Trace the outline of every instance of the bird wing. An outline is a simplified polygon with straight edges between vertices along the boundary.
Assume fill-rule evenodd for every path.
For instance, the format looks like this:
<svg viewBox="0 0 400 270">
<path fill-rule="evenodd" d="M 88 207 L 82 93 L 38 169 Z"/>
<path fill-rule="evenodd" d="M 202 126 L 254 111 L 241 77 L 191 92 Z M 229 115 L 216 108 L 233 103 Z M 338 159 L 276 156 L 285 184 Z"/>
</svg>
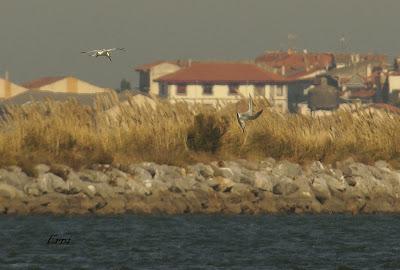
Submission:
<svg viewBox="0 0 400 270">
<path fill-rule="evenodd" d="M 253 109 L 253 102 L 250 94 L 249 94 L 248 109 L 249 110 L 245 113 L 247 114 L 252 115 Z"/>
<path fill-rule="evenodd" d="M 258 112 L 251 116 L 250 115 L 248 119 L 250 120 L 254 120 L 260 116 L 262 114 L 263 110 L 263 109 L 259 111 Z"/>
<path fill-rule="evenodd" d="M 240 119 L 240 114 L 238 113 L 236 113 L 238 123 L 242 130 L 244 131 L 245 127 L 245 122 Z"/>
<path fill-rule="evenodd" d="M 83 51 L 80 53 L 85 53 L 89 54 L 92 53 L 96 53 L 100 51 L 101 50 L 92 50 L 90 51 Z"/>
<path fill-rule="evenodd" d="M 112 48 L 104 50 L 109 52 L 113 51 L 120 50 L 124 51 L 126 49 L 124 48 Z"/>
<path fill-rule="evenodd" d="M 110 56 L 111 55 L 106 55 L 106 56 L 110 61 L 111 63 L 112 61 L 112 60 Z"/>
</svg>

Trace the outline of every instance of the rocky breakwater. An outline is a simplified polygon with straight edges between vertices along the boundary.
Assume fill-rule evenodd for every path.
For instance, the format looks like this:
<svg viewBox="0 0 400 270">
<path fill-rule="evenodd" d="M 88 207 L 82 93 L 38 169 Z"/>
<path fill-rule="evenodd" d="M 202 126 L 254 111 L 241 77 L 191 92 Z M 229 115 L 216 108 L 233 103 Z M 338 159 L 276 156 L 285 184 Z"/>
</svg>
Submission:
<svg viewBox="0 0 400 270">
<path fill-rule="evenodd" d="M 49 213 L 54 214 L 81 214 L 94 213 L 99 214 L 142 213 L 163 213 L 170 214 L 193 213 L 210 213 L 247 214 L 292 212 L 297 213 L 351 213 L 400 212 L 400 171 L 392 169 L 385 161 L 378 161 L 373 166 L 355 162 L 351 160 L 336 163 L 332 166 L 315 162 L 305 167 L 286 161 L 278 161 L 269 159 L 256 162 L 251 162 L 244 160 L 214 162 L 210 164 L 196 164 L 184 168 L 150 163 L 143 163 L 126 166 L 96 165 L 77 171 L 62 165 L 39 165 L 35 167 L 35 177 L 28 176 L 21 168 L 13 166 L 0 169 L 0 213 L 7 214 Z"/>
</svg>

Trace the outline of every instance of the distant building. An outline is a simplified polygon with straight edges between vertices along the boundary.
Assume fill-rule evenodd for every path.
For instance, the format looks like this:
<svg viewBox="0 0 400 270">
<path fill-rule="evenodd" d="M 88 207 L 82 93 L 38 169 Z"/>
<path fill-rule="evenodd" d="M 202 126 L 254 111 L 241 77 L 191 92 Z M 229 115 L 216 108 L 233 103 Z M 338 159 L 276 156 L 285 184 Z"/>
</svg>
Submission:
<svg viewBox="0 0 400 270">
<path fill-rule="evenodd" d="M 152 95 L 156 96 L 160 96 L 160 90 L 159 83 L 155 80 L 165 75 L 173 73 L 179 70 L 184 65 L 182 61 L 159 61 L 154 63 L 146 64 L 142 65 L 135 68 L 135 69 L 139 74 L 139 91 L 146 92 Z"/>
<path fill-rule="evenodd" d="M 290 112 L 297 112 L 298 105 L 305 102 L 307 98 L 304 90 L 313 85 L 316 77 L 326 73 L 329 69 L 333 67 L 333 55 L 330 53 L 311 53 L 306 51 L 300 52 L 289 50 L 287 51 L 268 51 L 261 55 L 255 58 L 255 62 L 261 67 L 269 71 L 281 74 L 281 75 L 286 77 L 291 82 L 288 86 L 288 107 Z"/>
<path fill-rule="evenodd" d="M 373 103 L 376 93 L 376 91 L 372 89 L 359 89 L 357 90 L 342 92 L 340 97 L 347 102 L 358 103 L 366 104 Z"/>
<path fill-rule="evenodd" d="M 377 54 L 373 54 L 347 53 L 335 53 L 333 54 L 334 64 L 335 68 L 341 68 L 350 66 L 363 62 L 367 61 L 371 61 L 379 63 L 380 67 L 388 64 L 387 57 L 386 55 Z"/>
<path fill-rule="evenodd" d="M 8 77 L 8 73 L 7 72 L 5 78 L 0 78 L 0 100 L 5 99 L 7 99 L 24 92 L 28 90 L 28 89 L 22 86 L 15 84 L 10 81 Z"/>
<path fill-rule="evenodd" d="M 340 68 L 336 68 L 332 69 L 325 74 L 336 80 L 339 88 L 343 91 L 347 90 L 348 87 L 352 89 L 357 88 L 366 88 L 366 83 L 370 80 L 374 70 L 379 67 L 379 63 L 377 62 L 364 61 L 359 63 L 344 67 Z"/>
<path fill-rule="evenodd" d="M 175 72 L 158 78 L 155 81 L 159 83 L 159 96 L 175 101 L 180 100 L 192 103 L 199 103 L 215 105 L 230 102 L 236 102 L 242 98 L 250 95 L 256 98 L 261 97 L 265 98 L 279 111 L 284 112 L 288 112 L 288 81 L 283 76 L 266 71 L 254 64 L 249 63 L 227 62 L 194 62 L 185 67 Z"/>
<path fill-rule="evenodd" d="M 255 62 L 259 65 L 264 66 L 268 68 L 277 73 L 290 77 L 294 76 L 306 78 L 313 78 L 315 73 L 321 72 L 333 67 L 333 55 L 329 53 L 311 53 L 306 51 L 300 52 L 289 50 L 287 51 L 268 51 L 261 55 L 255 58 Z"/>
<path fill-rule="evenodd" d="M 392 72 L 391 71 L 388 75 L 388 89 L 390 100 L 393 102 L 398 102 L 400 99 L 400 72 L 396 71 Z"/>
<path fill-rule="evenodd" d="M 60 77 L 45 77 L 41 78 L 28 82 L 24 83 L 22 86 L 28 89 L 35 90 L 42 90 L 55 92 L 62 93 L 90 94 L 99 93 L 110 91 L 110 89 L 97 86 L 74 77 L 68 76 L 64 76 Z"/>
</svg>

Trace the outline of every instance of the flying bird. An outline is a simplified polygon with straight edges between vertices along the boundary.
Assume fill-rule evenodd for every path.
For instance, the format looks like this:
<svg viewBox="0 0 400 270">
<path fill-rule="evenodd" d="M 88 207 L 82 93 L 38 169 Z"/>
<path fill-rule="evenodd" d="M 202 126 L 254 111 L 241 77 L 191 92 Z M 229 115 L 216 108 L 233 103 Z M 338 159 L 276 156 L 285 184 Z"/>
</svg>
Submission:
<svg viewBox="0 0 400 270">
<path fill-rule="evenodd" d="M 243 113 L 241 113 L 237 112 L 236 114 L 238 123 L 244 133 L 245 130 L 245 121 L 254 120 L 260 116 L 263 111 L 262 109 L 254 114 L 253 113 L 253 102 L 251 97 L 249 94 L 249 100 L 248 104 L 249 110 Z"/>
<path fill-rule="evenodd" d="M 112 48 L 110 49 L 99 49 L 88 51 L 82 51 L 81 53 L 89 54 L 90 56 L 97 57 L 102 56 L 106 57 L 111 61 L 112 61 L 111 56 L 111 52 L 119 50 L 124 51 L 126 50 L 123 48 Z"/>
</svg>

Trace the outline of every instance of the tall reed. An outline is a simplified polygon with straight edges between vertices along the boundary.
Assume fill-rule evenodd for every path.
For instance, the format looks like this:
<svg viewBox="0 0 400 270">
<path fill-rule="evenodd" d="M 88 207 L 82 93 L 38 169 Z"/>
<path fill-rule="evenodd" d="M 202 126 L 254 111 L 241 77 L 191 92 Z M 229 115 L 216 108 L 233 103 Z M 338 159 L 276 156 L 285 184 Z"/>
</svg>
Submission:
<svg viewBox="0 0 400 270">
<path fill-rule="evenodd" d="M 126 103 L 119 103 L 114 96 L 98 98 L 95 107 L 86 107 L 73 100 L 61 103 L 50 100 L 25 106 L 8 106 L 6 115 L 0 123 L 0 166 L 16 164 L 27 167 L 39 163 L 62 163 L 75 167 L 79 167 L 95 163 L 128 163 L 142 161 L 150 161 L 169 164 L 182 165 L 194 162 L 238 158 L 255 159 L 271 157 L 303 163 L 312 160 L 331 162 L 349 157 L 365 162 L 370 162 L 380 159 L 395 161 L 400 159 L 400 116 L 383 112 L 378 113 L 360 110 L 354 112 L 339 111 L 325 117 L 315 117 L 291 114 L 281 114 L 270 109 L 267 100 L 255 100 L 256 109 L 264 108 L 264 112 L 257 120 L 247 123 L 246 133 L 242 133 L 236 122 L 237 105 L 231 104 L 219 110 L 202 105 L 190 106 L 181 102 L 174 104 L 163 101 L 155 101 L 155 110 L 148 104 L 135 102 L 135 97 L 130 97 Z"/>
</svg>

